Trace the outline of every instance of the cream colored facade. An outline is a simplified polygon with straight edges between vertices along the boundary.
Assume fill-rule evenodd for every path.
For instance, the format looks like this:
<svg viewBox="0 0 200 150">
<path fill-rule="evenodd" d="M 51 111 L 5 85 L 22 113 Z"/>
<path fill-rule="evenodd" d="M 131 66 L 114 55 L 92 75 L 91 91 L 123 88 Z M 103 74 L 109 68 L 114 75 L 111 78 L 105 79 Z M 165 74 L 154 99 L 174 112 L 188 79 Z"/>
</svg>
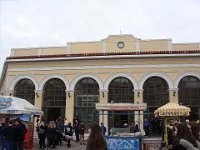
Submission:
<svg viewBox="0 0 200 150">
<path fill-rule="evenodd" d="M 7 95 L 13 94 L 15 86 L 20 79 L 28 79 L 32 80 L 35 86 L 35 106 L 42 108 L 42 94 L 45 83 L 49 80 L 55 78 L 61 79 L 65 83 L 66 89 L 66 116 L 71 122 L 74 115 L 74 90 L 77 83 L 84 78 L 91 78 L 98 82 L 99 88 L 99 103 L 108 103 L 109 82 L 118 77 L 123 77 L 129 79 L 132 83 L 134 87 L 134 104 L 138 100 L 141 104 L 143 101 L 143 87 L 144 83 L 148 78 L 156 76 L 162 78 L 167 82 L 169 89 L 169 101 L 178 102 L 178 83 L 183 77 L 190 76 L 194 76 L 200 80 L 200 43 L 192 43 L 182 44 L 172 43 L 172 39 L 162 39 L 144 40 L 136 38 L 131 35 L 111 35 L 104 39 L 99 41 L 85 42 L 68 42 L 66 47 L 27 48 L 16 49 L 12 49 L 10 58 L 5 61 L 4 67 L 2 73 L 0 85 L 0 90 L 2 94 Z M 124 43 L 124 47 L 120 49 L 117 45 L 119 41 Z M 108 119 L 105 115 L 105 123 L 108 124 Z M 141 116 L 141 125 L 144 119 Z M 128 53 L 122 55 L 120 53 Z M 68 95 L 70 92 L 70 98 Z M 135 119 L 137 123 L 137 117 Z M 103 55 L 107 53 L 108 55 Z"/>
</svg>

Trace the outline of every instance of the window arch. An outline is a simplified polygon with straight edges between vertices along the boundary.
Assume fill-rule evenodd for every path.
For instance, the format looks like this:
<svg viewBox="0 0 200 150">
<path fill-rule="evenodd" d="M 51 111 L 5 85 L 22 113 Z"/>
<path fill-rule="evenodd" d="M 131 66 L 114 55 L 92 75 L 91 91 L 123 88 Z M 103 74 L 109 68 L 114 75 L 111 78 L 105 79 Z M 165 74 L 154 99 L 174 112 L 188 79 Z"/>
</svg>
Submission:
<svg viewBox="0 0 200 150">
<path fill-rule="evenodd" d="M 14 89 L 14 96 L 25 99 L 30 102 L 30 103 L 34 105 L 35 99 L 35 86 L 33 82 L 29 79 L 20 79 L 22 80 L 18 81 Z"/>
<path fill-rule="evenodd" d="M 111 81 L 111 83 L 109 85 L 109 97 L 108 102 L 111 103 L 109 102 L 122 103 L 134 103 L 134 93 L 133 89 L 134 89 L 132 82 L 128 79 L 123 77 L 118 77 Z"/>
<path fill-rule="evenodd" d="M 75 89 L 75 97 L 74 110 L 74 114 L 79 118 L 81 122 L 83 122 L 87 130 L 93 122 L 99 120 L 99 116 L 97 112 L 94 104 L 99 102 L 99 87 L 98 82 L 91 78 L 85 78 L 83 79 L 82 79 L 76 84 Z"/>
<path fill-rule="evenodd" d="M 150 78 L 146 80 L 143 86 L 144 91 L 143 92 L 143 96 L 144 102 L 148 103 L 147 104 L 147 107 L 154 107 L 158 108 L 158 107 L 163 105 L 169 102 L 169 95 L 168 86 L 167 82 L 163 79 L 159 77 L 150 77 Z"/>
<path fill-rule="evenodd" d="M 199 115 L 198 112 L 200 112 L 200 80 L 197 78 L 193 76 L 187 76 L 183 78 L 182 78 L 179 83 L 178 85 L 179 91 L 178 95 L 179 99 L 179 103 L 181 103 L 186 106 L 189 106 L 191 109 L 190 119 L 193 120 L 197 120 Z"/>
<path fill-rule="evenodd" d="M 48 80 L 44 86 L 43 91 L 43 96 L 42 109 L 44 112 L 44 116 L 46 121 L 56 120 L 59 116 L 63 117 L 65 116 L 66 100 L 66 91 L 65 93 L 66 87 L 64 83 L 61 79 L 55 78 L 53 79 Z"/>
</svg>

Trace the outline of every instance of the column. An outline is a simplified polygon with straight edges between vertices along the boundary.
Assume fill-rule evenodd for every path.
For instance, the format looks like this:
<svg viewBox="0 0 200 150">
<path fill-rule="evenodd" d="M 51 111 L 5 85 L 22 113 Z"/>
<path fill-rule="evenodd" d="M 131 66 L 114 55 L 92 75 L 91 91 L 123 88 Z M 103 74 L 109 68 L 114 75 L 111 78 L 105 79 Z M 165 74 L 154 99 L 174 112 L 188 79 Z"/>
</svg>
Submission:
<svg viewBox="0 0 200 150">
<path fill-rule="evenodd" d="M 178 90 L 180 89 L 176 88 L 172 88 L 168 89 L 169 91 L 169 102 L 173 102 L 178 103 Z"/>
<path fill-rule="evenodd" d="M 134 102 L 135 104 L 142 103 L 143 103 L 143 89 L 134 89 Z M 140 130 L 143 130 L 143 111 L 140 111 L 140 115 L 138 111 L 135 111 L 135 124 L 141 125 L 139 126 Z M 140 118 L 140 123 L 139 121 Z"/>
<path fill-rule="evenodd" d="M 43 91 L 41 90 L 35 90 L 35 104 L 34 105 L 41 110 L 42 110 L 42 102 L 43 98 L 42 100 L 43 96 L 42 97 Z"/>
<path fill-rule="evenodd" d="M 66 90 L 66 104 L 65 119 L 66 117 L 69 122 L 73 123 L 74 109 L 74 90 Z"/>
<path fill-rule="evenodd" d="M 100 103 L 104 104 L 108 103 L 108 90 L 99 90 Z M 108 111 L 104 111 L 104 125 L 107 129 L 108 132 Z M 99 123 L 100 125 L 102 121 L 103 123 L 102 118 L 102 111 L 98 112 L 100 113 L 99 118 Z"/>
</svg>

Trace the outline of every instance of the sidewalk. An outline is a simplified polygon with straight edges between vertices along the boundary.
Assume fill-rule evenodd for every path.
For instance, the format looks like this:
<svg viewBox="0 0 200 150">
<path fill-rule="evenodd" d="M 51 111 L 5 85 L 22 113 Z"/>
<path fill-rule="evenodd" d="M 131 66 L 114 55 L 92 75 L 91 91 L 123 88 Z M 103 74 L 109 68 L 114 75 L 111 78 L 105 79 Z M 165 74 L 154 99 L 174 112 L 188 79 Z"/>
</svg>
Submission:
<svg viewBox="0 0 200 150">
<path fill-rule="evenodd" d="M 67 147 L 67 143 L 63 141 L 62 144 L 62 146 L 56 146 L 56 150 L 68 150 L 66 149 L 75 150 L 85 150 L 86 149 L 86 145 L 80 145 L 79 143 L 72 140 L 71 143 L 71 147 L 69 148 Z M 34 140 L 34 145 L 33 149 L 30 150 L 40 150 L 39 147 L 39 141 L 36 137 Z M 85 144 L 88 144 L 86 142 L 88 141 L 85 141 Z"/>
</svg>

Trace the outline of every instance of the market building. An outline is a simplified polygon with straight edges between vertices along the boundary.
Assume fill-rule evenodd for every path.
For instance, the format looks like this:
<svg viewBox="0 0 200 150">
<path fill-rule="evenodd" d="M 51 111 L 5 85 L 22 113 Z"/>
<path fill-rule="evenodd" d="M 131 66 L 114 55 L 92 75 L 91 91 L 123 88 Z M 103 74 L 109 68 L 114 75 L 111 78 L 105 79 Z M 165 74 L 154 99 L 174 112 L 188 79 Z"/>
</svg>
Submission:
<svg viewBox="0 0 200 150">
<path fill-rule="evenodd" d="M 141 126 L 142 127 L 144 117 L 150 120 L 154 117 L 153 112 L 159 107 L 169 102 L 173 102 L 180 103 L 191 108 L 190 119 L 195 120 L 200 119 L 200 43 L 173 43 L 171 39 L 159 39 L 145 40 L 137 38 L 131 35 L 111 35 L 106 38 L 99 41 L 81 42 L 68 42 L 67 46 L 59 47 L 20 48 L 11 50 L 11 54 L 5 61 L 1 77 L 0 86 L 1 95 L 12 95 L 17 97 L 24 98 L 39 108 L 44 111 L 45 120 L 54 120 L 60 116 L 64 117 L 71 121 L 75 115 L 85 124 L 87 129 L 94 120 L 101 122 L 101 117 L 95 108 L 95 103 L 105 104 L 120 103 L 124 106 L 131 104 L 147 103 L 147 110 L 143 112 L 145 114 L 140 116 Z M 125 123 L 137 122 L 137 112 L 128 111 L 113 111 L 109 114 L 105 116 L 105 125 L 109 127 L 115 126 L 119 126 Z"/>
</svg>

